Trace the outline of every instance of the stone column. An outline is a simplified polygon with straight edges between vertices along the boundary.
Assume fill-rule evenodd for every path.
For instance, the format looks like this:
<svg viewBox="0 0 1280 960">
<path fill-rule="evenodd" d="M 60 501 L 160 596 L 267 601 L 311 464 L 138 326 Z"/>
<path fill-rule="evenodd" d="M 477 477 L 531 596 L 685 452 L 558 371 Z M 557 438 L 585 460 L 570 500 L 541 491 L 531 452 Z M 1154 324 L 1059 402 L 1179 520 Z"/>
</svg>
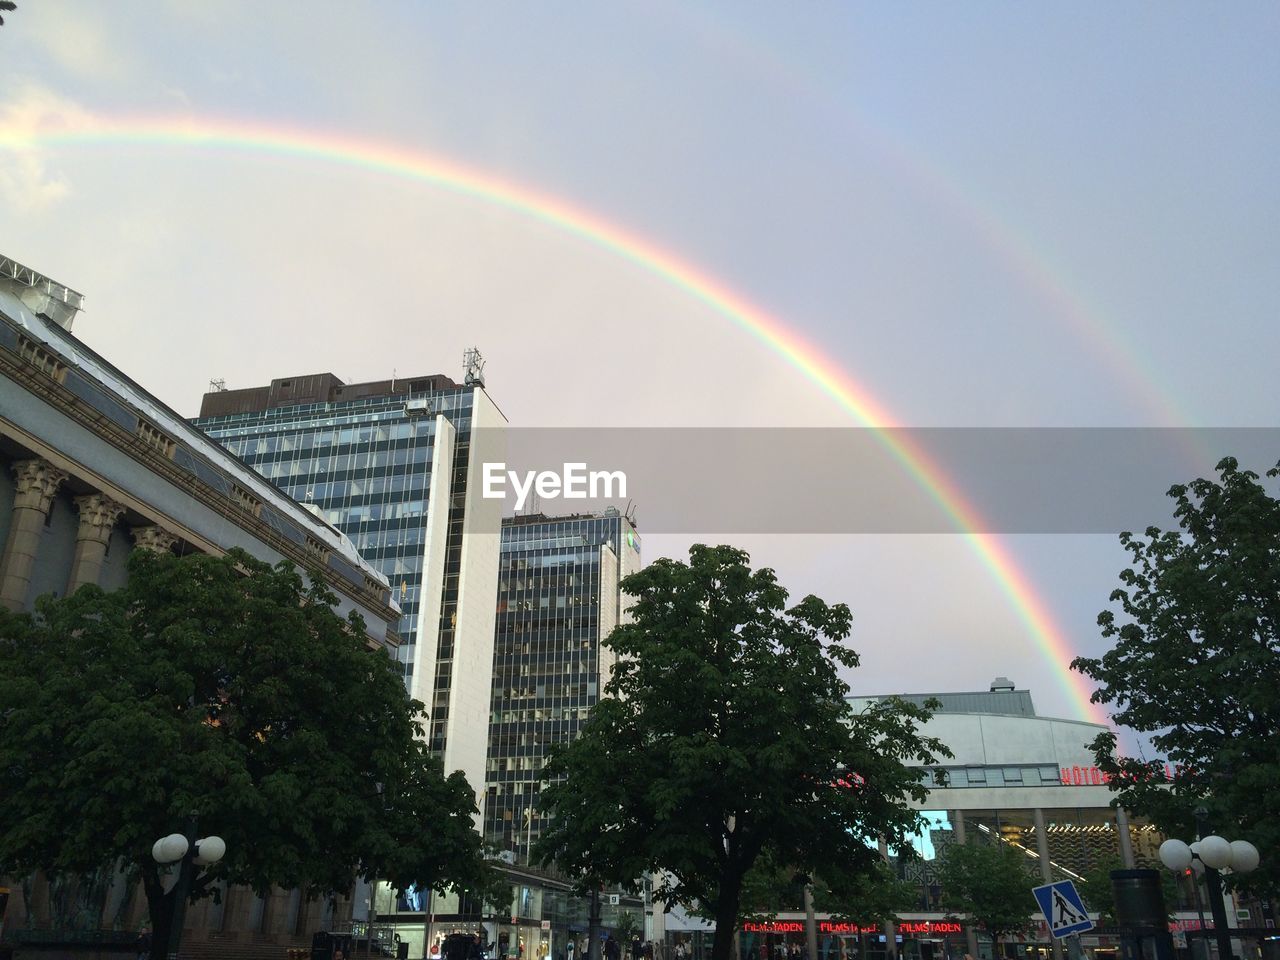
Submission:
<svg viewBox="0 0 1280 960">
<path fill-rule="evenodd" d="M 885 938 L 885 956 L 891 960 L 895 960 L 898 954 L 896 942 L 896 925 L 893 920 L 889 919 L 882 922 L 882 931 Z M 889 861 L 889 853 L 887 843 L 882 837 L 878 839 L 878 851 L 881 858 L 887 865 Z"/>
<path fill-rule="evenodd" d="M 967 953 L 975 960 L 979 955 L 977 936 L 973 918 L 969 917 L 965 922 L 965 932 Z M 967 827 L 964 812 L 956 809 L 953 813 L 953 824 L 956 842 L 962 845 L 967 843 Z"/>
<path fill-rule="evenodd" d="M 1123 869 L 1134 869 L 1136 865 L 1129 822 L 1126 810 L 1122 807 L 1116 807 L 1116 823 L 1118 834 L 1119 846 Z"/>
<path fill-rule="evenodd" d="M 1045 818 L 1042 809 L 1037 807 L 1034 811 L 1034 822 L 1036 837 L 1036 843 L 1042 883 L 1047 884 L 1053 881 Z M 1051 936 L 1053 960 L 1063 960 L 1063 952 L 1061 940 Z"/>
<path fill-rule="evenodd" d="M 98 584 L 109 539 L 115 524 L 125 507 L 101 493 L 95 493 L 75 498 L 75 503 L 79 512 L 79 525 L 74 556 L 66 593 L 69 597 L 84 583 Z"/>
<path fill-rule="evenodd" d="M 162 553 L 168 552 L 179 538 L 159 525 L 133 526 L 132 531 L 137 548 Z"/>
<path fill-rule="evenodd" d="M 24 608 L 43 528 L 55 493 L 67 475 L 44 460 L 32 459 L 17 462 L 13 466 L 17 484 L 11 524 L 0 563 L 0 602 L 13 611 Z"/>
</svg>

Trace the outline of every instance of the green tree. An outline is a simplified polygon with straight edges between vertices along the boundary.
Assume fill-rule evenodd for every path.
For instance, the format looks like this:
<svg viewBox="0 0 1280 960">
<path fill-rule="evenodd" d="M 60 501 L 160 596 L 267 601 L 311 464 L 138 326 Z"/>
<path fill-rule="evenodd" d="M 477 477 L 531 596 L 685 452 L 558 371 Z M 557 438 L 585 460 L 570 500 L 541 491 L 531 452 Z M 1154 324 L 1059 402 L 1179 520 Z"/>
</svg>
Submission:
<svg viewBox="0 0 1280 960">
<path fill-rule="evenodd" d="M 0 11 L 7 12 L 13 12 L 16 8 L 16 3 L 12 0 L 0 0 Z M 0 26 L 4 25 L 4 20 L 3 16 L 0 16 Z"/>
<path fill-rule="evenodd" d="M 269 566 L 238 550 L 222 558 L 198 555 L 179 557 L 134 551 L 127 586 L 109 593 L 87 585 L 68 598 L 39 600 L 35 616 L 0 611 L 0 770 L 5 778 L 4 815 L 0 820 L 0 874 L 84 875 L 122 863 L 132 878 L 143 881 L 156 938 L 153 956 L 163 956 L 173 905 L 150 853 L 153 842 L 197 816 L 200 835 L 225 838 L 226 858 L 195 880 L 191 900 L 209 895 L 219 879 L 264 891 L 274 883 L 316 895 L 348 891 L 357 877 L 386 879 L 397 885 L 490 891 L 492 880 L 473 821 L 475 798 L 461 772 L 446 776 L 420 739 L 419 704 L 408 699 L 399 672 L 385 653 L 366 650 L 364 625 L 356 615 L 344 620 L 332 610 L 335 598 L 315 576 L 309 585 L 289 565 Z"/>
<path fill-rule="evenodd" d="M 636 914 L 621 908 L 612 934 L 625 952 L 630 950 L 632 942 L 642 934 L 642 926 Z"/>
<path fill-rule="evenodd" d="M 1028 859 L 1024 851 L 1004 843 L 988 844 L 974 842 L 949 846 L 939 862 L 939 880 L 942 889 L 941 904 L 944 909 L 954 914 L 967 916 L 982 926 L 995 942 L 1004 936 L 1022 933 L 1029 929 L 1035 905 L 1031 892 L 1034 885 L 1027 869 Z"/>
<path fill-rule="evenodd" d="M 619 656 L 613 675 L 578 739 L 554 753 L 545 770 L 544 807 L 553 818 L 536 851 L 542 860 L 581 878 L 581 883 L 631 883 L 649 871 L 658 875 L 657 898 L 692 906 L 715 918 L 714 960 L 728 958 L 740 910 L 745 879 L 761 856 L 807 874 L 820 870 L 832 888 L 878 869 L 877 836 L 902 849 L 920 821 L 908 798 L 925 799 L 924 766 L 947 754 L 943 744 L 918 732 L 928 709 L 891 699 L 854 712 L 842 671 L 857 667 L 858 656 L 842 644 L 850 629 L 850 610 L 809 596 L 788 609 L 786 592 L 769 569 L 752 571 L 747 554 L 734 548 L 696 545 L 687 563 L 663 559 L 625 580 L 624 588 L 635 600 L 631 622 L 618 627 L 606 642 Z"/>
<path fill-rule="evenodd" d="M 1122 616 L 1107 610 L 1098 616 L 1103 635 L 1115 644 L 1102 658 L 1076 657 L 1071 666 L 1100 684 L 1092 700 L 1114 706 L 1113 721 L 1146 736 L 1175 770 L 1171 782 L 1166 782 L 1164 762 L 1119 756 L 1115 733 L 1103 733 L 1091 745 L 1121 806 L 1150 815 L 1159 827 L 1177 836 L 1191 836 L 1195 807 L 1206 807 L 1212 827 L 1233 839 L 1250 839 L 1261 851 L 1280 848 L 1280 680 L 1280 504 L 1256 475 L 1228 457 L 1218 464 L 1218 481 L 1200 479 L 1170 488 L 1178 529 L 1147 528 L 1143 537 L 1124 532 L 1120 537 L 1132 564 L 1120 573 L 1121 586 L 1110 595 Z M 1264 856 L 1259 871 L 1231 879 L 1261 895 L 1280 893 L 1280 860 Z"/>
</svg>

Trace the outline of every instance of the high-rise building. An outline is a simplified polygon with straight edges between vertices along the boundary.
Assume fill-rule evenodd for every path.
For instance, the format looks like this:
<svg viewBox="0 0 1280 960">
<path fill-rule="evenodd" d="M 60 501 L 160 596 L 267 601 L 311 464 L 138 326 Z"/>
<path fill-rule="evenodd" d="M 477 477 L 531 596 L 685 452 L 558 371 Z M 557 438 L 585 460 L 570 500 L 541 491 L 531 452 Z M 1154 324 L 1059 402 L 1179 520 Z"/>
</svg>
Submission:
<svg viewBox="0 0 1280 960">
<path fill-rule="evenodd" d="M 600 643 L 625 618 L 628 604 L 620 588 L 621 580 L 641 567 L 640 541 L 633 522 L 613 509 L 603 514 L 554 517 L 537 514 L 504 519 L 499 570 L 484 823 L 486 837 L 510 853 L 515 862 L 527 865 L 530 845 L 540 834 L 537 806 L 543 768 L 550 747 L 575 738 L 611 674 L 616 657 Z"/>
<path fill-rule="evenodd" d="M 365 560 L 387 577 L 403 613 L 398 630 L 407 688 L 427 707 L 429 744 L 441 755 L 447 770 L 462 770 L 477 791 L 484 778 L 502 500 L 483 497 L 477 473 L 483 460 L 499 460 L 506 420 L 484 390 L 478 357 L 469 351 L 467 377 L 462 385 L 441 374 L 348 385 L 329 373 L 273 380 L 269 386 L 236 390 L 215 389 L 205 394 L 196 425 L 289 495 L 311 506 L 350 539 Z"/>
</svg>

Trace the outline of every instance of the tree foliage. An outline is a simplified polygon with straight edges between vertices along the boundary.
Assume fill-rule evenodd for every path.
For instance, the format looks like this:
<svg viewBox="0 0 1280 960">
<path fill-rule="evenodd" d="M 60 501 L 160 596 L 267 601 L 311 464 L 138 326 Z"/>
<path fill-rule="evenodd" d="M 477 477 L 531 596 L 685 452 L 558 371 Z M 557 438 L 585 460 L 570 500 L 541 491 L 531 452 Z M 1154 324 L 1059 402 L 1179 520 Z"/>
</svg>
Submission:
<svg viewBox="0 0 1280 960">
<path fill-rule="evenodd" d="M 16 8 L 16 3 L 12 0 L 0 0 L 0 12 L 13 12 Z M 0 16 L 0 26 L 4 25 L 5 21 L 3 16 Z"/>
<path fill-rule="evenodd" d="M 819 871 L 833 888 L 880 869 L 875 837 L 905 849 L 919 819 L 907 799 L 924 800 L 923 767 L 948 754 L 943 744 L 918 732 L 929 710 L 897 700 L 879 702 L 855 714 L 841 670 L 857 667 L 858 655 L 842 644 L 850 629 L 850 610 L 809 596 L 792 607 L 771 569 L 751 570 L 747 554 L 730 547 L 693 546 L 688 563 L 662 559 L 623 582 L 634 603 L 631 622 L 618 627 L 606 642 L 620 657 L 612 677 L 578 740 L 556 751 L 546 767 L 542 804 L 553 820 L 537 847 L 538 856 L 581 878 L 581 883 L 631 883 L 647 872 L 657 873 L 657 898 L 696 907 L 716 919 L 715 959 L 728 957 L 747 875 L 761 858 L 807 874 Z"/>
<path fill-rule="evenodd" d="M 84 874 L 120 863 L 146 886 L 160 956 L 171 908 L 149 850 L 157 838 L 182 829 L 189 815 L 197 816 L 200 835 L 225 838 L 227 857 L 195 881 L 192 900 L 208 895 L 220 879 L 261 890 L 278 885 L 315 895 L 348 891 L 357 877 L 387 879 L 398 886 L 484 888 L 492 881 L 473 822 L 475 798 L 462 773 L 447 776 L 420 740 L 419 704 L 409 699 L 398 671 L 385 653 L 366 650 L 364 625 L 355 614 L 345 621 L 331 609 L 336 599 L 316 576 L 308 583 L 287 564 L 271 567 L 238 550 L 222 558 L 199 555 L 179 557 L 134 551 L 127 586 L 109 593 L 87 585 L 68 598 L 42 598 L 34 615 L 0 612 L 0 768 L 6 785 L 4 817 L 0 819 L 0 874 Z"/>
<path fill-rule="evenodd" d="M 621 910 L 613 930 L 615 938 L 625 950 L 629 950 L 633 941 L 641 936 L 644 927 L 636 913 L 628 910 Z"/>
<path fill-rule="evenodd" d="M 995 941 L 1005 936 L 1024 932 L 1031 927 L 1030 915 L 1036 907 L 1031 893 L 1033 884 L 1027 868 L 1028 860 L 1024 851 L 1005 843 L 988 844 L 976 842 L 950 845 L 940 860 L 941 907 L 954 914 L 965 915 L 979 923 Z"/>
<path fill-rule="evenodd" d="M 1259 477 L 1228 458 L 1218 463 L 1218 481 L 1201 479 L 1170 488 L 1178 529 L 1148 528 L 1143 536 L 1120 535 L 1132 564 L 1120 573 L 1121 586 L 1110 595 L 1122 615 L 1106 610 L 1098 616 L 1103 635 L 1115 644 L 1102 658 L 1077 658 L 1071 666 L 1099 683 L 1093 702 L 1113 705 L 1115 722 L 1144 734 L 1175 770 L 1171 782 L 1166 783 L 1165 762 L 1118 756 L 1114 733 L 1100 735 L 1092 746 L 1121 806 L 1148 814 L 1167 832 L 1190 837 L 1195 807 L 1206 807 L 1211 825 L 1231 839 L 1249 839 L 1262 851 L 1280 848 L 1280 638 L 1280 502 L 1269 493 Z M 1258 872 L 1233 878 L 1258 893 L 1280 892 L 1280 861 L 1264 856 Z"/>
</svg>

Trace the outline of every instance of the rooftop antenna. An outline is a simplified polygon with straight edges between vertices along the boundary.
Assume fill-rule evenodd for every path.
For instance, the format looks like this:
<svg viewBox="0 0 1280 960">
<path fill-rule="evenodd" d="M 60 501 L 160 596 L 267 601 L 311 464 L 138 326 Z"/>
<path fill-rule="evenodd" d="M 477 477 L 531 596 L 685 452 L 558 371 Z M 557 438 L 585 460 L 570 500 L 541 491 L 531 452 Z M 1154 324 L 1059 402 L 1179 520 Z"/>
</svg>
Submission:
<svg viewBox="0 0 1280 960">
<path fill-rule="evenodd" d="M 466 350 L 463 357 L 464 369 L 464 385 L 485 387 L 484 375 L 483 371 L 485 362 L 478 348 L 472 347 Z"/>
<path fill-rule="evenodd" d="M 223 377 L 218 379 L 211 379 L 209 382 L 209 393 L 227 392 L 226 381 Z"/>
</svg>

